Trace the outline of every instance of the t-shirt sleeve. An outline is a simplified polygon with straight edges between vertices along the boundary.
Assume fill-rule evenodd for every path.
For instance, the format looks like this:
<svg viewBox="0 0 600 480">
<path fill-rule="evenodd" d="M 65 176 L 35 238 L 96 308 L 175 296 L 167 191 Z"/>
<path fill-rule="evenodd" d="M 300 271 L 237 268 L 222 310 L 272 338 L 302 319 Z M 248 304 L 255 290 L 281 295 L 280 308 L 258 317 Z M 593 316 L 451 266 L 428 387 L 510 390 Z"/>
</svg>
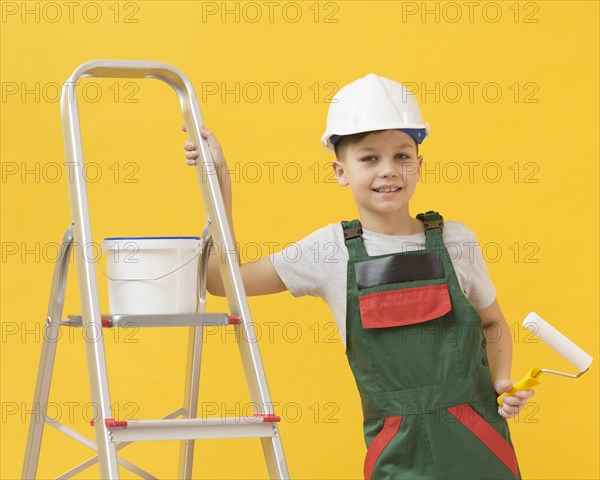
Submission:
<svg viewBox="0 0 600 480">
<path fill-rule="evenodd" d="M 496 297 L 496 290 L 489 275 L 481 249 L 476 237 L 475 233 L 462 224 L 458 223 L 456 225 L 459 230 L 456 242 L 451 242 L 447 247 L 452 258 L 458 278 L 460 284 L 466 296 L 474 307 L 481 309 L 486 308 L 492 304 Z"/>
<path fill-rule="evenodd" d="M 308 295 L 325 298 L 326 282 L 328 275 L 327 265 L 340 262 L 339 247 L 334 241 L 333 231 L 334 225 L 329 225 L 312 233 L 298 242 L 291 244 L 282 250 L 273 254 L 269 258 L 282 281 L 293 296 L 297 297 Z"/>
</svg>

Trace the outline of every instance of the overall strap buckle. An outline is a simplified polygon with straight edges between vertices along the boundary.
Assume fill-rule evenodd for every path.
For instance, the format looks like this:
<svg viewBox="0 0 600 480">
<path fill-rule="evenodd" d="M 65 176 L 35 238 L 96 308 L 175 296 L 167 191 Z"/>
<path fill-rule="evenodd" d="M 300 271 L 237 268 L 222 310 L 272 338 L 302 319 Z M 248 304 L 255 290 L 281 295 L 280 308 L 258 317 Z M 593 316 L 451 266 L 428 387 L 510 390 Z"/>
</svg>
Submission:
<svg viewBox="0 0 600 480">
<path fill-rule="evenodd" d="M 341 222 L 343 230 L 345 244 L 348 250 L 349 258 L 350 261 L 355 261 L 368 258 L 368 254 L 364 245 L 362 237 L 363 231 L 362 225 L 358 219 L 351 221 L 343 221 Z"/>
<path fill-rule="evenodd" d="M 443 218 L 438 212 L 432 211 L 427 212 L 418 214 L 416 218 L 422 221 L 426 232 L 429 230 L 438 228 L 443 231 Z"/>
<path fill-rule="evenodd" d="M 346 241 L 361 236 L 363 232 L 361 224 L 357 226 L 353 226 L 344 228 L 344 240 Z"/>
</svg>

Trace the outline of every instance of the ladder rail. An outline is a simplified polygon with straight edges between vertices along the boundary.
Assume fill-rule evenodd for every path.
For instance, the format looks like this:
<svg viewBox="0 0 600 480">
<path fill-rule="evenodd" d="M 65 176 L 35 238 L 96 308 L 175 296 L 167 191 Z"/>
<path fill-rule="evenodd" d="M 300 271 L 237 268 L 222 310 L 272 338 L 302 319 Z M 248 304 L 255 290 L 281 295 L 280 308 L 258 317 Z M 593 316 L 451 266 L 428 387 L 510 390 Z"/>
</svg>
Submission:
<svg viewBox="0 0 600 480">
<path fill-rule="evenodd" d="M 86 183 L 84 173 L 83 153 L 76 90 L 79 78 L 86 74 L 84 64 L 76 69 L 64 85 L 61 96 L 61 112 L 66 166 L 69 173 L 69 193 L 74 233 L 74 246 L 84 329 L 86 329 L 85 343 L 91 398 L 99 408 L 101 418 L 112 418 L 112 414 L 102 329 L 96 271 L 96 265 L 87 258 L 87 249 L 93 245 Z M 111 441 L 109 433 L 102 422 L 96 422 L 94 429 L 97 442 L 97 451 L 99 460 L 100 476 L 111 480 L 119 478 L 118 461 L 115 446 Z"/>
</svg>

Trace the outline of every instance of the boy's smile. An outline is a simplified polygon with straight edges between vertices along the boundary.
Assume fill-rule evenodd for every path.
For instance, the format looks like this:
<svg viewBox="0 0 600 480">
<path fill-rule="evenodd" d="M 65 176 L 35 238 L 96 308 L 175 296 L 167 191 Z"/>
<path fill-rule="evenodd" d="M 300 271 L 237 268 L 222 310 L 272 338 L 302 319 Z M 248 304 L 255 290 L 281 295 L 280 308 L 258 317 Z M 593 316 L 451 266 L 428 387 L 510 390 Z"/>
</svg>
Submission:
<svg viewBox="0 0 600 480">
<path fill-rule="evenodd" d="M 402 187 L 400 187 L 393 185 L 384 185 L 373 190 L 380 193 L 394 193 L 397 191 L 401 190 Z"/>
<path fill-rule="evenodd" d="M 408 206 L 419 179 L 422 157 L 418 156 L 415 142 L 409 135 L 398 130 L 385 130 L 369 134 L 347 147 L 344 158 L 333 162 L 335 173 L 340 185 L 350 187 L 365 228 L 383 233 L 402 230 L 401 224 L 407 225 L 411 224 Z"/>
</svg>

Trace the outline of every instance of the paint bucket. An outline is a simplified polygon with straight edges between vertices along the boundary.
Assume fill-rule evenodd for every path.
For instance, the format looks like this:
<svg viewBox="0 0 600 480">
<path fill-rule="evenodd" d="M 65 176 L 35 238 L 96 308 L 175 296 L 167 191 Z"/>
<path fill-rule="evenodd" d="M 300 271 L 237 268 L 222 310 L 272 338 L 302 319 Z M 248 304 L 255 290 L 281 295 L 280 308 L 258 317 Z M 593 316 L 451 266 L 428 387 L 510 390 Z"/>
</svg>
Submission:
<svg viewBox="0 0 600 480">
<path fill-rule="evenodd" d="M 198 292 L 198 270 L 202 243 L 200 237 L 110 237 L 103 240 L 101 246 L 106 258 L 110 310 L 110 314 L 175 314 L 196 312 Z"/>
</svg>

